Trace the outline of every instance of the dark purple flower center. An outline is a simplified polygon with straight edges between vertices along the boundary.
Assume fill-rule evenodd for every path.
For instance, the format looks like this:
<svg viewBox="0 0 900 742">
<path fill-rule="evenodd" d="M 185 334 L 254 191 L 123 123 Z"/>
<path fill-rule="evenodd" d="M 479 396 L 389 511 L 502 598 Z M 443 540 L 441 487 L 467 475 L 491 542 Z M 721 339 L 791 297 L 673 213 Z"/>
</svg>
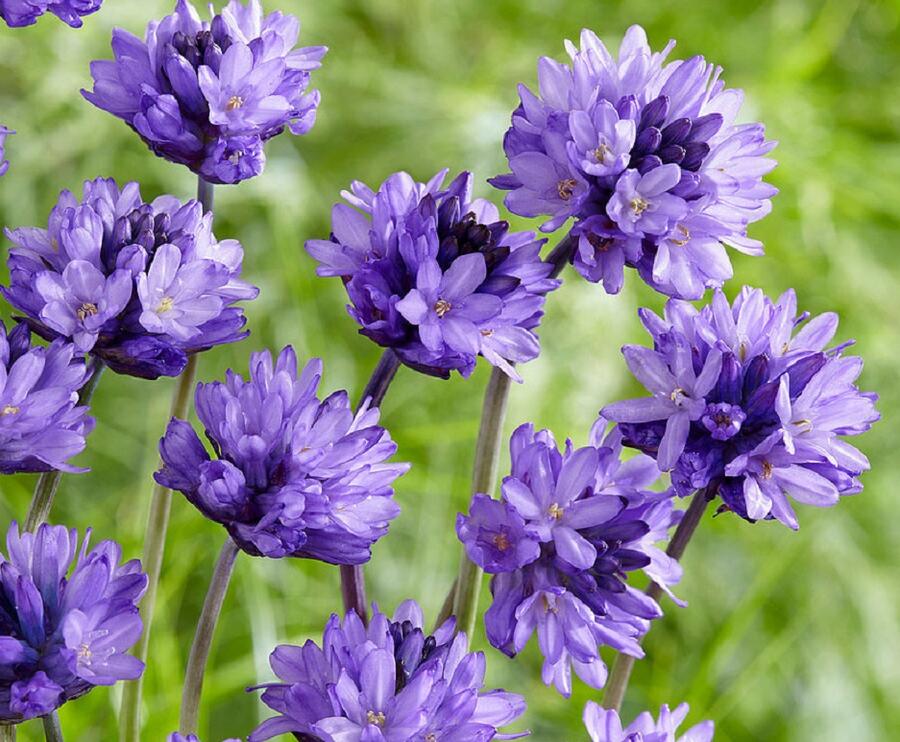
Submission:
<svg viewBox="0 0 900 742">
<path fill-rule="evenodd" d="M 171 41 L 171 47 L 195 69 L 204 64 L 218 69 L 218 62 L 233 42 L 232 38 L 221 16 L 215 16 L 209 30 L 202 30 L 191 36 L 179 31 L 174 34 Z"/>
<path fill-rule="evenodd" d="M 511 248 L 499 244 L 509 231 L 509 223 L 503 220 L 487 225 L 478 223 L 474 212 L 469 212 L 458 221 L 442 229 L 440 223 L 438 231 L 440 243 L 437 259 L 442 269 L 446 271 L 455 259 L 465 254 L 481 253 L 484 257 L 488 273 L 497 265 L 507 258 Z"/>
<path fill-rule="evenodd" d="M 389 628 L 394 644 L 394 651 L 396 666 L 396 692 L 402 690 L 408 683 L 419 666 L 430 659 L 438 648 L 436 639 L 431 635 L 426 636 L 422 630 L 408 621 L 391 623 Z"/>
</svg>

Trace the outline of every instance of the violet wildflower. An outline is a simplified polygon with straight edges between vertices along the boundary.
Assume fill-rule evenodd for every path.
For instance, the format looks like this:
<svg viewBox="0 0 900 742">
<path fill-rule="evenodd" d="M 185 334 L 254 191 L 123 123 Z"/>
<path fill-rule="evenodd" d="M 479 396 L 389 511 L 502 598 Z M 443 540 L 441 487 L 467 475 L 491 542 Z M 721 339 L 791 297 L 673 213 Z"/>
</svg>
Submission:
<svg viewBox="0 0 900 742">
<path fill-rule="evenodd" d="M 206 517 L 223 524 L 239 547 L 251 555 L 277 558 L 288 556 L 312 558 L 335 564 L 360 564 L 368 561 L 372 544 L 387 533 L 389 523 L 400 511 L 393 498 L 393 481 L 408 470 L 408 465 L 387 463 L 397 448 L 387 431 L 378 425 L 379 411 L 366 404 L 354 415 L 346 392 L 339 391 L 320 401 L 316 394 L 322 371 L 322 361 L 313 358 L 299 374 L 294 349 L 286 347 L 274 362 L 269 351 L 252 354 L 249 381 L 229 370 L 226 381 L 198 385 L 194 406 L 218 457 L 212 460 L 189 423 L 173 418 L 159 446 L 164 467 L 154 476 L 160 485 L 182 492 Z"/>
<path fill-rule="evenodd" d="M 54 14 L 61 20 L 73 28 L 80 28 L 83 24 L 82 18 L 99 10 L 103 0 L 0 0 L 0 17 L 11 27 L 22 27 L 34 24 L 38 18 L 48 12 Z"/>
<path fill-rule="evenodd" d="M 455 634 L 455 621 L 450 619 L 429 636 L 424 632 L 422 611 L 414 601 L 406 601 L 390 619 L 376 608 L 368 628 L 352 611 L 342 621 L 334 614 L 325 627 L 321 648 L 311 640 L 302 646 L 279 645 L 271 655 L 271 667 L 282 682 L 263 685 L 262 701 L 280 715 L 263 722 L 249 737 L 249 742 L 259 742 L 290 732 L 300 739 L 327 742 L 425 742 L 429 740 L 502 740 L 525 736 L 499 733 L 498 729 L 516 720 L 526 710 L 523 697 L 500 690 L 483 691 L 486 663 L 483 653 L 469 653 L 466 634 Z"/>
<path fill-rule="evenodd" d="M 9 162 L 5 158 L 5 141 L 8 136 L 15 133 L 14 131 L 8 129 L 0 124 L 0 176 L 3 176 L 9 170 Z"/>
<path fill-rule="evenodd" d="M 68 464 L 69 460 L 84 450 L 86 437 L 94 427 L 94 420 L 88 414 L 88 407 L 78 405 L 78 391 L 85 383 L 90 373 L 83 361 L 75 359 L 73 346 L 61 340 L 54 341 L 49 347 L 31 346 L 30 330 L 22 323 L 7 333 L 5 325 L 0 322 L 0 464 L 0 473 L 41 472 L 55 469 L 70 472 L 85 471 Z"/>
<path fill-rule="evenodd" d="M 680 566 L 655 546 L 680 516 L 672 510 L 671 494 L 647 490 L 660 476 L 651 458 L 640 455 L 623 463 L 620 435 L 615 428 L 607 434 L 605 419 L 593 427 L 590 445 L 575 450 L 569 441 L 562 453 L 548 430 L 536 432 L 531 424 L 519 426 L 510 440 L 512 472 L 503 482 L 499 502 L 476 493 L 469 516 L 459 515 L 456 528 L 471 560 L 493 575 L 491 586 L 494 601 L 484 618 L 491 644 L 512 657 L 522 650 L 535 632 L 544 658 L 543 680 L 565 695 L 571 694 L 571 668 L 587 683 L 597 689 L 605 684 L 607 671 L 598 651 L 601 644 L 635 656 L 644 656 L 638 641 L 649 628 L 649 621 L 663 615 L 655 601 L 627 583 L 627 573 L 640 569 L 665 588 L 681 579 Z"/>
<path fill-rule="evenodd" d="M 539 341 L 534 332 L 542 315 L 545 295 L 560 284 L 549 277 L 553 267 L 539 259 L 543 240 L 537 240 L 531 232 L 511 233 L 507 222 L 500 220 L 497 208 L 485 200 L 472 200 L 472 175 L 464 172 L 444 189 L 445 170 L 425 184 L 417 183 L 406 173 L 395 173 L 375 191 L 356 181 L 343 195 L 350 205 L 336 204 L 332 212 L 332 239 L 308 241 L 307 250 L 320 264 L 316 272 L 321 276 L 341 276 L 350 299 L 349 311 L 365 335 L 383 347 L 392 348 L 406 365 L 425 373 L 446 378 L 455 370 L 468 377 L 479 354 L 517 380 L 512 364 L 529 361 L 539 354 Z"/>
<path fill-rule="evenodd" d="M 245 338 L 243 311 L 234 303 L 256 297 L 258 290 L 240 280 L 243 250 L 235 240 L 217 241 L 212 231 L 212 218 L 195 200 L 182 203 L 169 195 L 144 203 L 135 182 L 120 188 L 111 178 L 86 181 L 81 202 L 70 191 L 63 191 L 49 218 L 48 229 L 22 228 L 6 232 L 13 245 L 9 255 L 10 285 L 1 289 L 4 297 L 21 313 L 34 331 L 47 339 L 66 338 L 81 352 L 95 354 L 116 372 L 146 378 L 179 375 L 189 354 Z"/>
<path fill-rule="evenodd" d="M 523 217 L 547 216 L 541 230 L 552 233 L 573 217 L 578 246 L 573 258 L 574 266 L 588 281 L 601 282 L 609 294 L 621 290 L 625 265 L 636 268 L 651 286 L 666 294 L 687 299 L 699 299 L 707 288 L 719 286 L 733 274 L 725 245 L 755 256 L 762 253 L 761 243 L 747 236 L 747 226 L 768 214 L 776 189 L 761 180 L 776 164 L 766 156 L 776 144 L 766 140 L 762 124 L 735 124 L 744 93 L 724 87 L 720 69 L 698 56 L 684 61 L 665 62 L 674 41 L 658 54 L 651 51 L 644 30 L 635 25 L 627 31 L 616 59 L 592 31 L 583 30 L 580 49 L 567 41 L 570 66 L 545 57 L 538 63 L 539 95 L 520 85 L 520 102 L 503 143 L 511 171 L 490 181 L 497 187 L 509 191 L 506 207 Z"/>
<path fill-rule="evenodd" d="M 20 532 L 16 522 L 7 530 L 7 553 L 0 556 L 0 723 L 16 723 L 50 713 L 67 701 L 80 697 L 99 685 L 112 685 L 121 680 L 134 680 L 142 674 L 144 664 L 126 653 L 140 636 L 142 624 L 137 605 L 148 582 L 137 559 L 121 564 L 121 548 L 112 541 L 104 541 L 88 551 L 89 531 L 79 549 L 77 532 L 60 526 L 41 525 L 36 533 Z"/>
<path fill-rule="evenodd" d="M 710 742 L 714 734 L 714 725 L 712 721 L 704 721 L 692 727 L 679 735 L 678 728 L 687 716 L 689 708 L 684 702 L 672 711 L 667 705 L 661 706 L 658 721 L 648 712 L 641 713 L 631 724 L 623 728 L 619 715 L 615 710 L 607 710 L 593 702 L 588 702 L 584 711 L 584 722 L 592 742 Z"/>
<path fill-rule="evenodd" d="M 194 734 L 183 735 L 178 732 L 174 732 L 168 736 L 166 742 L 201 742 L 198 736 Z M 240 740 L 236 738 L 229 738 L 222 742 L 240 742 Z"/>
<path fill-rule="evenodd" d="M 669 300 L 663 318 L 643 309 L 640 317 L 654 341 L 653 349 L 628 345 L 622 350 L 631 371 L 653 396 L 614 404 L 604 409 L 604 415 L 619 422 L 625 443 L 657 458 L 660 469 L 670 471 L 674 488 L 682 497 L 702 488 L 722 497 L 722 510 L 729 510 L 750 521 L 775 518 L 793 529 L 799 525 L 787 497 L 812 506 L 836 505 L 840 496 L 858 493 L 862 487 L 857 477 L 870 466 L 865 456 L 843 439 L 866 431 L 880 418 L 875 408 L 876 395 L 860 391 L 855 383 L 863 367 L 862 359 L 843 353 L 852 342 L 827 349 L 837 329 L 838 317 L 830 312 L 811 319 L 807 313 L 797 316 L 796 295 L 789 290 L 774 303 L 758 289 L 744 287 L 731 306 L 719 290 L 710 304 L 699 311 L 685 301 Z"/>
<path fill-rule="evenodd" d="M 301 27 L 298 18 L 277 11 L 264 16 L 260 0 L 232 0 L 210 21 L 203 21 L 190 1 L 178 0 L 173 14 L 149 24 L 144 41 L 121 29 L 113 30 L 112 49 L 116 60 L 92 62 L 93 92 L 82 91 L 87 101 L 127 122 L 157 155 L 188 167 L 211 183 L 236 183 L 260 174 L 265 166 L 264 143 L 287 129 L 294 135 L 304 135 L 313 128 L 320 99 L 318 91 L 308 91 L 311 72 L 320 66 L 326 47 L 295 48 Z"/>
</svg>

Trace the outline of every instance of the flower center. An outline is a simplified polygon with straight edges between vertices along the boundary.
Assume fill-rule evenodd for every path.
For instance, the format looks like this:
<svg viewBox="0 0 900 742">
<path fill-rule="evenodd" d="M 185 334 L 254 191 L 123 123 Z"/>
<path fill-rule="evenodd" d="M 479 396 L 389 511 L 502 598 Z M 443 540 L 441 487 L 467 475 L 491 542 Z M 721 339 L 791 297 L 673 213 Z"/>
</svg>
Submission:
<svg viewBox="0 0 900 742">
<path fill-rule="evenodd" d="M 557 188 L 558 195 L 560 199 L 567 201 L 571 199 L 577 186 L 577 181 L 573 179 L 569 178 L 558 181 Z"/>
<path fill-rule="evenodd" d="M 92 656 L 92 652 L 88 644 L 82 643 L 79 648 L 77 654 L 78 659 L 86 662 L 90 660 Z"/>
<path fill-rule="evenodd" d="M 96 304 L 91 302 L 83 302 L 76 311 L 76 315 L 80 321 L 84 321 L 88 317 L 95 316 L 98 312 L 98 308 Z"/>
<path fill-rule="evenodd" d="M 588 233 L 587 238 L 589 242 L 596 251 L 602 253 L 608 252 L 615 240 L 611 237 L 600 236 L 592 233 Z"/>
<path fill-rule="evenodd" d="M 490 329 L 482 329 L 480 332 L 483 337 L 491 337 L 494 333 L 494 331 Z"/>
<path fill-rule="evenodd" d="M 443 299 L 438 299 L 434 306 L 434 310 L 439 318 L 441 318 L 449 312 L 452 308 L 451 303 Z"/>
<path fill-rule="evenodd" d="M 0 415 L 4 416 L 18 413 L 20 410 L 20 408 L 16 406 L 7 404 L 0 411 Z"/>
<path fill-rule="evenodd" d="M 639 217 L 646 211 L 650 204 L 643 198 L 639 196 L 636 196 L 630 200 L 630 207 L 635 216 Z"/>
<path fill-rule="evenodd" d="M 560 520 L 564 514 L 564 510 L 558 503 L 554 503 L 548 508 L 548 513 L 552 518 L 556 520 Z"/>
<path fill-rule="evenodd" d="M 677 405 L 681 403 L 685 395 L 685 390 L 679 387 L 673 390 L 670 395 L 670 400 Z"/>
<path fill-rule="evenodd" d="M 594 150 L 593 155 L 594 159 L 599 163 L 605 163 L 611 154 L 611 149 L 606 143 L 602 143 Z"/>
<path fill-rule="evenodd" d="M 505 533 L 497 533 L 492 537 L 492 541 L 498 550 L 505 551 L 509 549 L 511 545 L 509 539 Z"/>
<path fill-rule="evenodd" d="M 226 105 L 226 111 L 232 111 L 236 110 L 240 108 L 244 105 L 244 100 L 241 96 L 233 95 L 228 101 Z"/>
<path fill-rule="evenodd" d="M 773 468 L 772 464 L 768 461 L 763 461 L 762 475 L 763 479 L 767 480 L 772 478 L 773 473 Z"/>
<path fill-rule="evenodd" d="M 166 296 L 161 299 L 161 300 L 156 310 L 156 314 L 163 314 L 171 311 L 174 305 L 174 301 L 172 297 Z"/>
<path fill-rule="evenodd" d="M 385 725 L 386 719 L 384 712 L 376 712 L 372 710 L 367 711 L 366 719 L 367 723 L 374 725 L 380 728 Z"/>
<path fill-rule="evenodd" d="M 437 733 L 431 732 L 425 736 L 425 742 L 438 742 L 438 738 L 436 734 Z"/>
<path fill-rule="evenodd" d="M 670 241 L 675 245 L 680 247 L 686 245 L 690 241 L 691 237 L 689 230 L 683 225 L 678 225 L 676 228 L 676 233 L 680 234 L 680 237 L 672 237 Z"/>
<path fill-rule="evenodd" d="M 545 592 L 541 597 L 542 605 L 544 611 L 549 613 L 558 614 L 558 608 L 555 604 L 551 604 Z"/>
</svg>

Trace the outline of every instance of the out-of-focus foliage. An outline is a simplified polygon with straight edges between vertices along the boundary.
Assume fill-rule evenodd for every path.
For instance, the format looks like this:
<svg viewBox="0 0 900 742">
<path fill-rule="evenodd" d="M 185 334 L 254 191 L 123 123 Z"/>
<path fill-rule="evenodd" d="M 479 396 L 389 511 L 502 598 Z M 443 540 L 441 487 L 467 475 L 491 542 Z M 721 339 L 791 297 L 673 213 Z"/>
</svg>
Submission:
<svg viewBox="0 0 900 742">
<path fill-rule="evenodd" d="M 324 94 L 319 123 L 310 136 L 275 140 L 265 175 L 239 187 L 217 189 L 217 233 L 244 242 L 246 276 L 263 290 L 248 312 L 252 337 L 203 356 L 200 378 L 219 378 L 228 365 L 245 372 L 250 351 L 292 343 L 301 355 L 325 358 L 325 388 L 359 393 L 379 354 L 346 314 L 340 281 L 317 279 L 301 242 L 328 234 L 330 205 L 352 178 L 375 184 L 398 168 L 424 179 L 441 167 L 474 170 L 480 181 L 504 170 L 500 143 L 520 81 L 533 83 L 538 55 L 562 55 L 562 41 L 588 25 L 613 44 L 631 23 L 643 23 L 657 48 L 674 36 L 679 57 L 701 53 L 725 66 L 727 83 L 747 90 L 746 115 L 764 121 L 780 144 L 773 181 L 781 188 L 773 214 L 753 230 L 768 245 L 765 259 L 734 257 L 737 280 L 777 293 L 794 285 L 804 309 L 842 313 L 841 336 L 856 337 L 867 364 L 862 383 L 881 393 L 883 421 L 859 443 L 873 460 L 864 493 L 830 510 L 801 509 L 801 532 L 724 516 L 706 521 L 684 559 L 686 576 L 678 592 L 691 603 L 683 611 L 670 603 L 646 641 L 648 658 L 638 664 L 624 714 L 687 700 L 694 719 L 712 717 L 724 740 L 885 740 L 900 727 L 900 584 L 897 567 L 900 520 L 895 415 L 900 409 L 898 303 L 900 299 L 900 2 L 859 0 L 673 3 L 582 0 L 264 0 L 304 19 L 303 42 L 332 48 L 315 81 Z M 25 31 L 0 30 L 0 121 L 19 132 L 7 142 L 11 170 L 0 182 L 0 223 L 11 226 L 42 223 L 61 189 L 98 175 L 140 180 L 145 195 L 190 195 L 196 185 L 190 173 L 155 158 L 121 122 L 85 103 L 77 91 L 90 82 L 89 60 L 109 56 L 108 37 L 116 24 L 140 34 L 146 22 L 172 9 L 169 0 L 111 0 L 77 32 L 48 17 Z M 384 420 L 414 468 L 398 485 L 403 512 L 368 569 L 371 595 L 385 610 L 412 596 L 435 614 L 454 576 L 459 550 L 453 530 L 455 514 L 466 502 L 481 396 L 490 369 L 482 366 L 472 379 L 441 382 L 402 369 L 384 406 Z M 625 342 L 645 342 L 635 308 L 663 303 L 631 274 L 621 295 L 609 298 L 568 271 L 565 286 L 548 301 L 541 358 L 523 369 L 526 385 L 513 390 L 508 429 L 528 419 L 582 443 L 598 409 L 611 399 L 638 394 L 617 349 Z M 202 736 L 206 741 L 247 734 L 266 711 L 243 687 L 270 679 L 266 656 L 276 643 L 318 636 L 330 611 L 340 608 L 336 569 L 305 562 L 256 560 L 241 556 L 216 639 L 204 693 Z M 172 381 L 147 382 L 108 374 L 96 396 L 97 429 L 80 461 L 93 471 L 64 478 L 53 520 L 122 541 L 127 556 L 139 556 L 157 443 L 165 424 Z M 146 681 L 144 740 L 160 741 L 176 724 L 183 667 L 207 580 L 224 533 L 176 495 Z M 582 685 L 570 701 L 541 686 L 536 651 L 513 662 L 488 649 L 491 682 L 528 695 L 534 739 L 582 740 L 581 709 L 592 693 Z M 118 694 L 100 688 L 60 713 L 70 740 L 114 740 Z M 24 515 L 33 479 L 21 476 L 0 481 L 0 529 Z M 39 724 L 22 728 L 20 739 L 38 739 Z"/>
</svg>

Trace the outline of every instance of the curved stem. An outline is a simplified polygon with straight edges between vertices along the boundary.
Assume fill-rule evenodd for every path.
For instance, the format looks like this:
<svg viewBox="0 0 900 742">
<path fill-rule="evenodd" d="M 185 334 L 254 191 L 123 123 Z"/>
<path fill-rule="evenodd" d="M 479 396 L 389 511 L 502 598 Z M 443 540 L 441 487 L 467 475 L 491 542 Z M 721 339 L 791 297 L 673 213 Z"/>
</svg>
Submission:
<svg viewBox="0 0 900 742">
<path fill-rule="evenodd" d="M 148 653 L 150 632 L 164 553 L 172 496 L 171 491 L 157 483 L 153 489 L 145 534 L 142 564 L 148 579 L 148 586 L 141 603 L 141 612 L 144 626 L 142 634 L 133 652 L 135 656 L 145 663 Z M 140 709 L 143 677 L 124 684 L 120 720 L 120 739 L 127 742 L 138 742 L 140 738 Z M 169 416 L 183 419 L 187 416 L 196 373 L 197 355 L 191 355 L 182 373 L 177 380 Z"/>
<path fill-rule="evenodd" d="M 220 552 L 210 583 L 197 626 L 187 665 L 183 689 L 180 722 L 180 732 L 185 735 L 196 734 L 198 730 L 199 711 L 204 675 L 216 626 L 233 572 L 239 549 L 231 538 L 227 537 Z"/>
<path fill-rule="evenodd" d="M 690 504 L 667 547 L 666 553 L 671 557 L 680 561 L 690 540 L 699 524 L 712 498 L 706 489 L 695 492 Z M 602 703 L 605 708 L 618 711 L 621 707 L 635 662 L 635 658 L 620 652 L 616 658 L 604 694 Z M 654 582 L 647 587 L 646 594 L 656 601 L 662 593 L 660 586 Z"/>
<path fill-rule="evenodd" d="M 554 278 L 558 277 L 566 265 L 570 260 L 577 246 L 579 240 L 570 233 L 561 241 L 555 247 L 548 256 L 546 262 L 552 265 L 553 269 L 550 275 Z"/>
<path fill-rule="evenodd" d="M 508 402 L 511 379 L 505 372 L 494 367 L 485 394 L 480 428 L 477 440 L 471 492 L 493 496 L 497 478 L 503 428 Z M 477 616 L 477 606 L 482 582 L 483 570 L 468 559 L 463 550 L 456 585 L 453 612 L 457 619 L 457 629 L 472 638 Z"/>
<path fill-rule="evenodd" d="M 39 477 L 29 507 L 24 524 L 24 531 L 34 531 L 40 525 L 48 520 L 62 474 L 60 470 L 53 470 L 42 473 Z M 101 359 L 94 357 L 91 361 L 91 373 L 84 385 L 79 392 L 78 404 L 83 406 L 90 403 L 103 371 L 105 365 Z"/>
<path fill-rule="evenodd" d="M 50 714 L 42 717 L 45 738 L 46 742 L 63 742 L 63 736 L 57 712 L 55 711 Z"/>
<path fill-rule="evenodd" d="M 368 605 L 366 593 L 364 565 L 340 565 L 341 591 L 345 612 L 355 611 L 364 624 L 368 625 Z M 372 374 L 361 396 L 357 408 L 357 413 L 368 399 L 370 407 L 377 407 L 381 405 L 389 387 L 401 364 L 400 359 L 392 349 L 386 349 Z"/>
</svg>

